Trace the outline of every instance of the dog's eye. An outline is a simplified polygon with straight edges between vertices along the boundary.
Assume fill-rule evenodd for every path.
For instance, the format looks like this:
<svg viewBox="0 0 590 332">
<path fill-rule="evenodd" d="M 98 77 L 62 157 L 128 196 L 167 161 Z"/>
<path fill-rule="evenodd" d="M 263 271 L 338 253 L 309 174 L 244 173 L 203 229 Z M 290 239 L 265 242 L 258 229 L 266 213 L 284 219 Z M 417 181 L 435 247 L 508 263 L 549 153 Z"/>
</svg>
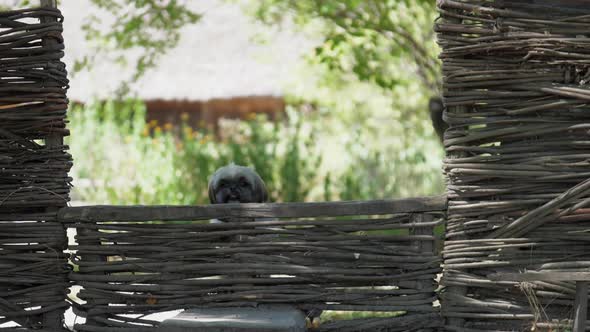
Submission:
<svg viewBox="0 0 590 332">
<path fill-rule="evenodd" d="M 227 182 L 223 181 L 222 181 L 218 184 L 220 185 L 218 186 L 223 188 L 227 186 Z"/>
<path fill-rule="evenodd" d="M 244 179 L 240 179 L 239 185 L 242 187 L 248 187 L 249 185 L 249 183 Z"/>
</svg>

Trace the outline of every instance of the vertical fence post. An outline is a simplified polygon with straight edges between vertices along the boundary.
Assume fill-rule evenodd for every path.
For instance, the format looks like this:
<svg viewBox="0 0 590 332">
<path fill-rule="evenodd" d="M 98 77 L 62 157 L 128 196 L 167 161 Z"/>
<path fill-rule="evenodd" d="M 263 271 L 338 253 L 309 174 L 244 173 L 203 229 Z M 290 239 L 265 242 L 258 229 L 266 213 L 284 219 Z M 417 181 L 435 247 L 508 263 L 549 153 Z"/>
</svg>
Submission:
<svg viewBox="0 0 590 332">
<path fill-rule="evenodd" d="M 88 229 L 77 227 L 76 228 L 77 245 L 98 246 L 103 245 L 99 237 L 95 240 L 84 240 L 82 243 L 79 237 L 97 235 L 100 231 L 100 229 Z M 108 260 L 108 257 L 106 256 L 95 254 L 90 255 L 86 254 L 87 255 L 82 254 L 80 259 L 85 262 L 104 262 Z M 86 312 L 81 315 L 86 318 L 86 325 L 91 321 L 93 326 L 100 327 L 109 326 L 105 323 L 94 319 Z M 97 300 L 93 299 L 86 299 L 87 304 L 86 305 L 87 307 L 91 307 L 96 304 Z M 108 314 L 104 314 L 101 318 L 108 319 Z M 106 272 L 103 274 L 107 274 Z"/>
<path fill-rule="evenodd" d="M 466 296 L 468 292 L 467 286 L 456 286 L 458 285 L 448 286 L 444 286 L 444 277 L 448 272 L 443 269 L 443 282 L 440 283 L 445 287 L 445 292 L 441 294 L 440 298 L 441 306 L 443 307 L 442 314 L 445 326 L 449 326 L 458 328 L 462 328 L 464 324 L 464 319 L 452 317 L 446 318 L 444 316 L 445 294 L 456 294 L 462 296 Z M 445 117 L 447 112 L 453 113 L 454 112 L 463 112 L 467 110 L 467 106 L 447 106 L 445 105 L 443 113 Z M 467 156 L 466 152 L 460 151 L 449 152 L 445 146 L 445 152 L 446 158 L 453 159 Z M 459 25 L 462 24 L 462 19 L 453 17 L 441 17 L 440 20 Z M 447 63 L 443 61 L 442 64 L 442 69 L 443 77 L 453 70 L 448 68 Z M 445 222 L 445 229 L 447 229 L 447 224 L 452 215 L 452 214 L 447 207 Z M 454 240 L 461 240 L 466 239 L 466 236 L 456 236 Z M 441 41 L 445 39 L 437 32 L 437 40 Z M 444 85 L 443 88 L 441 97 L 444 105 Z M 443 251 L 446 243 L 446 236 L 443 240 Z M 444 0 L 437 0 L 437 6 Z M 448 194 L 452 192 L 447 189 Z M 443 142 L 447 139 L 443 138 Z"/>
<path fill-rule="evenodd" d="M 53 132 L 45 139 L 45 143 L 47 147 L 58 147 L 63 146 L 64 142 L 63 135 L 57 132 Z M 40 0 L 40 7 L 53 8 L 57 8 L 57 0 Z M 55 22 L 58 20 L 54 17 L 41 17 L 41 23 Z M 44 46 L 48 45 L 52 45 L 58 42 L 53 39 L 49 38 L 42 41 Z"/>
<path fill-rule="evenodd" d="M 583 332 L 586 330 L 586 326 L 588 303 L 588 281 L 576 281 L 576 294 L 574 308 L 574 323 L 573 332 Z"/>
<path fill-rule="evenodd" d="M 433 255 L 435 250 L 435 241 L 416 240 L 411 244 L 415 247 L 423 254 L 429 256 Z M 435 218 L 430 214 L 422 213 L 412 214 L 410 222 L 413 223 L 419 223 L 432 222 Z M 409 231 L 410 235 L 434 235 L 434 227 L 419 227 L 415 228 L 411 228 Z M 417 282 L 415 288 L 418 290 L 426 290 L 424 289 L 435 291 L 434 280 L 423 280 Z M 427 329 L 424 331 L 432 331 L 432 329 Z"/>
<path fill-rule="evenodd" d="M 43 314 L 43 327 L 58 330 L 64 330 L 64 319 L 65 309 L 59 309 Z M 63 139 L 63 135 L 57 132 L 52 132 L 45 140 L 45 146 L 48 148 L 57 148 L 63 146 L 64 141 Z M 57 8 L 57 0 L 40 0 L 40 7 Z M 53 45 L 58 42 L 55 39 L 47 38 L 42 41 L 43 46 Z M 58 20 L 54 17 L 41 17 L 41 23 L 55 22 Z M 53 207 L 48 209 L 48 211 L 57 212 L 57 208 Z M 63 250 L 67 248 L 53 248 L 57 250 Z M 64 227 L 62 232 L 66 233 L 66 229 Z M 64 288 L 64 296 L 67 290 Z"/>
</svg>

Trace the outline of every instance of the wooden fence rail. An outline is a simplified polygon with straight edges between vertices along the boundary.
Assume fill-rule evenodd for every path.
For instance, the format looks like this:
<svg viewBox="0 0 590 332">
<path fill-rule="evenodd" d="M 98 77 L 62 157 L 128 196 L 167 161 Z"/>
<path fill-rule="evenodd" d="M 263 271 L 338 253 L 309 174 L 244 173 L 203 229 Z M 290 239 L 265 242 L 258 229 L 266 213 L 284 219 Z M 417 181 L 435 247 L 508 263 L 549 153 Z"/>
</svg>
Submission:
<svg viewBox="0 0 590 332">
<path fill-rule="evenodd" d="M 276 218 L 334 216 L 371 215 L 393 213 L 414 213 L 446 210 L 446 196 L 436 196 L 387 200 L 327 202 L 303 203 L 226 204 L 222 205 L 175 206 L 88 206 L 63 208 L 58 214 L 58 219 L 62 222 L 133 221 L 157 220 L 162 221 L 187 220 L 197 220 L 232 217 L 259 218 Z"/>
</svg>

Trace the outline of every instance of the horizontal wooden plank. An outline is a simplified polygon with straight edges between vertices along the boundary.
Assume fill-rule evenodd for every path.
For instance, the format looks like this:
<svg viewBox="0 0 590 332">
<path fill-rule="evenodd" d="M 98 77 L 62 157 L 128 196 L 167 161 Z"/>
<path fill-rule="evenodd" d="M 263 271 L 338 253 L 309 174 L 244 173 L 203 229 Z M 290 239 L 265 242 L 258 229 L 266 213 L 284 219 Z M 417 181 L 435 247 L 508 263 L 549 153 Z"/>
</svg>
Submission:
<svg viewBox="0 0 590 332">
<path fill-rule="evenodd" d="M 516 273 L 497 273 L 491 274 L 487 276 L 490 280 L 497 281 L 567 281 L 590 281 L 590 272 L 534 272 L 530 272 Z"/>
<path fill-rule="evenodd" d="M 200 220 L 218 218 L 282 218 L 348 216 L 427 212 L 432 211 L 446 211 L 446 196 L 431 196 L 429 197 L 410 198 L 391 200 L 357 201 L 298 203 L 230 204 L 226 204 L 191 206 L 95 206 L 69 207 L 61 209 L 58 214 L 58 220 L 65 222 L 131 221 L 163 221 L 186 220 Z"/>
</svg>

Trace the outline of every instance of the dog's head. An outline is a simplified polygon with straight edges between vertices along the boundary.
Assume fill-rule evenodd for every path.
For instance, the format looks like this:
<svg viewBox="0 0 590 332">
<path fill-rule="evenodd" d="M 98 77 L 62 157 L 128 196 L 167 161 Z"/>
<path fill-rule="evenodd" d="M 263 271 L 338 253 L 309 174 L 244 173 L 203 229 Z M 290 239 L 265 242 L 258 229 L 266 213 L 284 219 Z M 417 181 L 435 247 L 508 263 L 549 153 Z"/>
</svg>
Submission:
<svg viewBox="0 0 590 332">
<path fill-rule="evenodd" d="M 219 168 L 212 176 L 209 182 L 209 187 L 208 191 L 211 204 L 235 203 L 260 203 L 268 201 L 268 194 L 265 184 L 259 175 L 252 169 L 247 167 L 230 164 L 230 165 Z"/>
</svg>

